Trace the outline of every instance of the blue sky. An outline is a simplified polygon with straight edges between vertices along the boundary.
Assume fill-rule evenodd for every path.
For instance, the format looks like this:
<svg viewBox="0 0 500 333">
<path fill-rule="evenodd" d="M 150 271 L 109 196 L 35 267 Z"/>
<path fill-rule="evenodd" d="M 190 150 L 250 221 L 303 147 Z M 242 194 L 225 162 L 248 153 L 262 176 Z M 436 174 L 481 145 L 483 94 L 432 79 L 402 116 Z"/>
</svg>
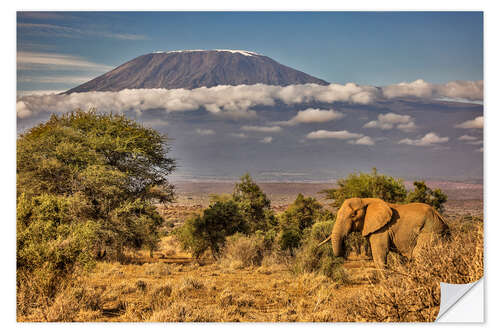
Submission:
<svg viewBox="0 0 500 333">
<path fill-rule="evenodd" d="M 480 12 L 192 12 L 20 12 L 17 14 L 18 90 L 61 90 L 68 89 L 138 56 L 158 50 L 201 49 L 238 49 L 254 51 L 272 58 L 279 62 L 330 82 L 386 85 L 404 81 L 413 81 L 420 78 L 432 83 L 443 83 L 455 80 L 483 80 L 483 16 Z M 66 60 L 67 67 L 51 65 L 47 55 Z M 19 64 L 19 59 L 34 58 L 43 64 Z"/>
<path fill-rule="evenodd" d="M 172 155 L 180 165 L 174 176 L 180 179 L 236 179 L 245 172 L 250 172 L 256 179 L 278 181 L 331 181 L 354 171 L 370 171 L 374 166 L 384 173 L 408 179 L 482 180 L 483 174 L 483 16 L 480 12 L 167 12 L 25 12 L 17 14 L 17 129 L 19 133 L 46 119 L 53 113 L 59 114 L 91 105 L 104 112 L 119 112 L 174 139 Z M 325 86 L 296 85 L 292 87 L 262 86 L 219 87 L 189 90 L 144 89 L 62 95 L 50 94 L 73 88 L 138 56 L 160 50 L 167 51 L 185 49 L 232 49 L 253 51 L 270 57 L 283 64 L 336 84 Z M 36 97 L 34 91 L 46 93 Z"/>
</svg>

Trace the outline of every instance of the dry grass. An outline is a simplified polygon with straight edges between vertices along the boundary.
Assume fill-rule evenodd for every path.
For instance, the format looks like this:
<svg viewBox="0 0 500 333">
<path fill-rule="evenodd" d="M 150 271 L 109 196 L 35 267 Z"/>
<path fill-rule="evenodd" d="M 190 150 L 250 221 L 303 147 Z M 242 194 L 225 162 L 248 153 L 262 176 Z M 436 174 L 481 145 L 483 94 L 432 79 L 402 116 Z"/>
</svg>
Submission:
<svg viewBox="0 0 500 333">
<path fill-rule="evenodd" d="M 128 254 L 130 260 L 121 262 L 99 262 L 91 273 L 77 275 L 61 284 L 52 302 L 41 302 L 37 297 L 35 283 L 31 286 L 34 290 L 18 289 L 18 321 L 197 321 L 202 322 L 259 321 L 433 321 L 438 312 L 440 299 L 438 282 L 466 283 L 477 280 L 483 275 L 483 249 L 482 218 L 457 218 L 452 224 L 451 240 L 425 249 L 424 260 L 418 259 L 411 263 L 400 262 L 393 256 L 387 278 L 380 281 L 374 278 L 372 260 L 346 261 L 343 267 L 351 283 L 347 284 L 313 273 L 292 274 L 290 259 L 261 253 L 259 243 L 251 239 L 229 242 L 222 261 L 209 263 L 198 263 L 188 259 L 171 237 L 163 238 L 158 251 L 150 259 L 148 250 Z"/>
<path fill-rule="evenodd" d="M 369 289 L 362 291 L 357 291 L 347 298 L 347 302 L 339 302 L 335 304 L 335 311 L 340 321 L 375 321 L 379 322 L 390 321 L 434 321 L 439 311 L 440 299 L 440 291 L 439 282 L 456 283 L 469 283 L 479 280 L 483 275 L 483 222 L 476 221 L 465 224 L 460 222 L 452 224 L 451 240 L 441 241 L 424 248 L 420 256 L 413 261 L 406 263 L 394 261 L 386 274 L 386 278 L 378 283 L 373 283 Z"/>
</svg>

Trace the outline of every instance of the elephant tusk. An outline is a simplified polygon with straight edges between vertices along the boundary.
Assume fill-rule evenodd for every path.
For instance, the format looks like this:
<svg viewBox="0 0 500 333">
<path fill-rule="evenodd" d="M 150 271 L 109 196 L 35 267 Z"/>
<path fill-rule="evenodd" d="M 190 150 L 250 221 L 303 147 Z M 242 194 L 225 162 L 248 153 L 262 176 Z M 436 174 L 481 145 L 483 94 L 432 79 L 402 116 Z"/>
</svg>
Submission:
<svg viewBox="0 0 500 333">
<path fill-rule="evenodd" d="M 323 241 L 316 246 L 317 249 L 319 247 L 331 239 L 331 235 L 329 236 Z"/>
</svg>

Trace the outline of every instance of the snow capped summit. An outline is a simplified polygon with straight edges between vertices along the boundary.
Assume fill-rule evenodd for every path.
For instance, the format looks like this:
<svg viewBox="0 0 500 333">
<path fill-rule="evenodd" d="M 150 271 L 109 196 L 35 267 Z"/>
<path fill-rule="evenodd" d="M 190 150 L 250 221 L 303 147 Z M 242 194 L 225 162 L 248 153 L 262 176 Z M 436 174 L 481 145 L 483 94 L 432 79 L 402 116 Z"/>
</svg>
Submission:
<svg viewBox="0 0 500 333">
<path fill-rule="evenodd" d="M 143 55 L 123 64 L 109 72 L 70 90 L 65 93 L 96 91 L 119 91 L 125 89 L 146 89 L 153 88 L 176 89 L 193 89 L 203 87 L 211 87 L 219 85 L 251 85 L 260 83 L 268 85 L 286 86 L 290 85 L 312 83 L 323 85 L 329 84 L 322 80 L 281 64 L 266 56 L 249 51 L 237 50 L 224 50 L 195 50 L 159 51 Z"/>
<path fill-rule="evenodd" d="M 258 53 L 250 51 L 241 50 L 221 49 L 207 50 L 195 49 L 193 50 L 184 50 L 164 51 L 156 51 L 152 53 L 156 54 L 161 53 L 167 54 L 172 53 L 181 53 L 202 52 L 209 52 L 213 51 L 220 52 L 228 52 L 237 54 L 241 54 L 247 56 L 254 56 L 259 55 Z"/>
</svg>

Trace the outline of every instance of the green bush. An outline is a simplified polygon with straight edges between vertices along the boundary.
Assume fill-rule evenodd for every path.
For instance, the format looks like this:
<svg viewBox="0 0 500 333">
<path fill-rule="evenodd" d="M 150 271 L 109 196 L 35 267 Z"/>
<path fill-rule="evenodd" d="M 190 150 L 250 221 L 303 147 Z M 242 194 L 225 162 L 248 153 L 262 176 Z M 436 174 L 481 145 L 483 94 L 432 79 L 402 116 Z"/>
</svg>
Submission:
<svg viewBox="0 0 500 333">
<path fill-rule="evenodd" d="M 260 188 L 252 179 L 250 175 L 247 173 L 240 178 L 240 182 L 236 183 L 233 194 L 233 199 L 237 204 L 244 219 L 249 228 L 249 233 L 254 233 L 259 230 L 266 231 L 276 226 L 277 221 L 271 208 L 271 202 Z"/>
<path fill-rule="evenodd" d="M 427 187 L 424 181 L 416 181 L 412 184 L 414 185 L 414 190 L 408 193 L 407 198 L 407 202 L 417 202 L 429 204 L 439 211 L 442 211 L 443 205 L 447 200 L 447 195 L 442 192 L 441 189 L 437 189 L 433 190 Z"/>
<path fill-rule="evenodd" d="M 196 257 L 202 255 L 206 250 L 210 249 L 214 257 L 218 256 L 222 247 L 225 243 L 226 237 L 234 234 L 238 232 L 248 233 L 248 226 L 245 220 L 240 213 L 238 205 L 232 200 L 216 201 L 211 203 L 207 209 L 205 209 L 201 215 L 197 215 L 189 219 L 179 228 L 175 230 L 175 235 L 182 245 L 184 249 L 189 251 Z"/>
<path fill-rule="evenodd" d="M 299 193 L 295 201 L 279 216 L 278 220 L 279 234 L 278 241 L 281 249 L 290 251 L 290 253 L 296 248 L 298 248 L 303 237 L 304 231 L 312 226 L 316 222 L 320 220 L 327 220 L 333 218 L 333 214 L 323 208 L 321 204 L 314 198 L 310 197 L 305 197 Z"/>
<path fill-rule="evenodd" d="M 346 254 L 347 256 L 350 253 L 355 253 L 358 255 L 365 255 L 370 257 L 372 256 L 371 251 L 371 247 L 367 237 L 362 236 L 361 232 L 352 232 L 347 235 L 343 241 Z"/>
<path fill-rule="evenodd" d="M 376 168 L 373 168 L 372 173 L 352 173 L 347 178 L 338 180 L 337 183 L 338 187 L 334 189 L 327 189 L 322 191 L 326 196 L 327 199 L 333 200 L 332 206 L 337 208 L 341 206 L 345 199 L 354 197 L 367 198 L 379 198 L 387 202 L 395 203 L 398 202 L 404 202 L 406 199 L 406 190 L 402 179 L 396 179 L 389 176 L 378 174 Z"/>
<path fill-rule="evenodd" d="M 278 241 L 281 250 L 288 250 L 293 255 L 293 249 L 298 248 L 300 244 L 302 238 L 302 234 L 300 230 L 293 226 L 286 226 L 281 229 L 279 236 Z"/>
<path fill-rule="evenodd" d="M 338 187 L 333 189 L 327 189 L 322 191 L 326 196 L 327 199 L 333 200 L 332 207 L 339 208 L 346 199 L 355 197 L 366 198 L 379 198 L 387 202 L 394 203 L 401 203 L 418 202 L 428 204 L 441 211 L 445 202 L 447 201 L 447 195 L 443 193 L 441 189 L 432 190 L 427 187 L 424 181 L 414 181 L 414 191 L 408 192 L 405 187 L 402 179 L 398 179 L 388 176 L 379 174 L 374 167 L 371 173 L 352 173 L 347 178 L 337 180 Z"/>
<path fill-rule="evenodd" d="M 17 209 L 17 268 L 26 271 L 32 271 L 42 267 L 45 269 L 60 272 L 66 272 L 71 270 L 76 263 L 85 267 L 91 267 L 93 263 L 92 251 L 98 238 L 99 226 L 97 222 L 83 218 L 74 221 L 75 217 L 83 216 L 74 212 L 85 211 L 89 209 L 88 205 L 77 197 L 43 194 L 29 199 L 24 193 L 18 198 Z"/>
<path fill-rule="evenodd" d="M 296 252 L 295 261 L 293 268 L 295 272 L 300 273 L 314 272 L 322 274 L 338 282 L 346 282 L 346 275 L 343 269 L 342 265 L 344 261 L 342 257 L 335 257 L 331 246 L 324 246 L 318 247 L 317 245 L 329 236 L 334 224 L 334 220 L 329 220 L 315 223 L 305 236 L 301 246 Z"/>
<path fill-rule="evenodd" d="M 312 226 L 319 219 L 323 220 L 330 219 L 333 217 L 331 213 L 323 208 L 321 204 L 313 197 L 304 197 L 300 192 L 293 203 L 280 215 L 279 220 L 280 225 L 294 225 L 301 231 Z"/>
</svg>

